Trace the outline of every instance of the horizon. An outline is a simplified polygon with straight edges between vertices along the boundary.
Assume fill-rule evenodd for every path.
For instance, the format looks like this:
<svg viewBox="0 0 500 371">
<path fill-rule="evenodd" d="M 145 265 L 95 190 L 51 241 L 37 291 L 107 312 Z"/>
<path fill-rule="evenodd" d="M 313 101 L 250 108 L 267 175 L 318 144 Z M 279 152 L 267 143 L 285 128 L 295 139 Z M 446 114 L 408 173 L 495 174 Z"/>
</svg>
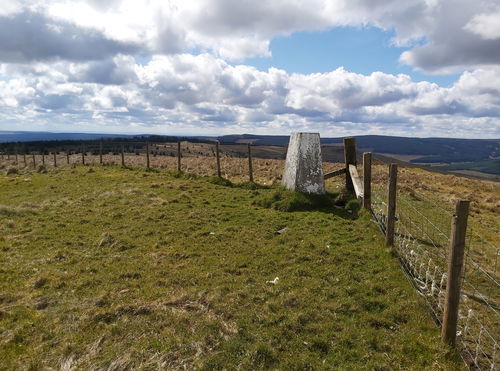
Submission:
<svg viewBox="0 0 500 371">
<path fill-rule="evenodd" d="M 495 0 L 481 0 L 477 2 L 444 0 L 400 3 L 376 3 L 364 0 L 347 5 L 337 0 L 290 1 L 282 0 L 269 3 L 229 0 L 177 0 L 139 4 L 130 0 L 114 0 L 103 4 L 89 0 L 73 2 L 55 0 L 35 1 L 29 4 L 19 0 L 9 0 L 0 12 L 0 52 L 0 130 L 94 133 L 129 135 L 148 132 L 152 135 L 217 136 L 252 131 L 260 135 L 282 135 L 296 131 L 315 131 L 326 137 L 385 135 L 424 138 L 458 138 L 491 139 L 500 137 L 500 22 L 500 7 Z"/>
<path fill-rule="evenodd" d="M 105 132 L 83 132 L 69 131 L 65 132 L 51 131 L 36 131 L 14 130 L 0 130 L 0 137 L 6 133 L 28 133 L 59 134 L 68 134 L 100 135 L 127 136 L 163 136 L 186 137 L 214 137 L 212 138 L 227 136 L 242 136 L 246 135 L 259 136 L 290 136 L 292 132 L 288 134 L 257 134 L 245 132 L 246 133 L 236 133 L 215 135 L 197 134 L 171 134 L 141 133 L 131 133 Z M 500 136 L 497 138 L 471 138 L 449 137 L 432 137 L 410 136 L 390 135 L 370 134 L 335 136 L 322 136 L 320 133 L 320 138 L 331 139 L 336 139 L 350 137 L 365 137 L 369 136 L 390 137 L 418 139 L 446 139 L 469 140 L 500 140 Z"/>
</svg>

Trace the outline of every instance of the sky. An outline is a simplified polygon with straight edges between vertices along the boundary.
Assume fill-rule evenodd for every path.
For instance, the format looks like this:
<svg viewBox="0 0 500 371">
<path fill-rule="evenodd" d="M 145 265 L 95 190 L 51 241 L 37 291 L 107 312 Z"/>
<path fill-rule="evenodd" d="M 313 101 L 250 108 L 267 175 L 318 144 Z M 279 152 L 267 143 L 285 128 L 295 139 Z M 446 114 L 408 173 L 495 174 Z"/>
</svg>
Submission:
<svg viewBox="0 0 500 371">
<path fill-rule="evenodd" d="M 500 3 L 496 0 L 286 0 L 259 1 L 250 0 L 2 0 L 0 11 L 0 130 L 191 135 L 215 135 L 240 133 L 285 134 L 296 131 L 320 132 L 323 137 L 370 134 L 429 137 L 500 138 Z"/>
</svg>

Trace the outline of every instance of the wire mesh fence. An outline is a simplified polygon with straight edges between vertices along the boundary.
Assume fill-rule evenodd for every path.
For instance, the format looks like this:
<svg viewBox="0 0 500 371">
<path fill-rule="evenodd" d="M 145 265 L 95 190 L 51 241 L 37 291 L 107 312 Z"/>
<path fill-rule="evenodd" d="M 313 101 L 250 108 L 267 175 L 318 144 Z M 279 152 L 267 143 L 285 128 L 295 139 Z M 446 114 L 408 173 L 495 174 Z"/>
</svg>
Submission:
<svg viewBox="0 0 500 371">
<path fill-rule="evenodd" d="M 449 201 L 430 194 L 425 194 L 404 186 L 406 182 L 402 181 L 397 193 L 396 222 L 394 246 L 404 271 L 416 290 L 427 302 L 434 315 L 436 322 L 440 325 L 443 317 L 447 278 L 448 251 L 450 244 L 452 209 Z M 466 241 L 466 250 L 461 280 L 461 291 L 457 331 L 457 346 L 462 357 L 471 369 L 497 370 L 500 366 L 499 347 L 500 322 L 499 313 L 499 301 L 500 297 L 498 263 L 499 250 L 494 241 L 488 239 L 484 235 L 493 236 L 498 232 L 482 233 L 486 227 L 473 219 L 469 219 Z M 387 223 L 387 179 L 385 167 L 379 167 L 375 172 L 372 188 L 372 210 L 374 219 L 384 234 Z"/>
</svg>

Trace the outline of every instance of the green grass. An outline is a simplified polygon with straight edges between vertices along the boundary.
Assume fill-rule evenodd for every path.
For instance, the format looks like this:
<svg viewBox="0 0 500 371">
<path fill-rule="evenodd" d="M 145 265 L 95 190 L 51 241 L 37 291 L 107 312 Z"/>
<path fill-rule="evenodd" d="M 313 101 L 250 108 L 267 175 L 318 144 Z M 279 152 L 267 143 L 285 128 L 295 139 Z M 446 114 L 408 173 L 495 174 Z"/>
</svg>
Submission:
<svg viewBox="0 0 500 371">
<path fill-rule="evenodd" d="M 439 341 L 439 333 L 424 303 L 407 282 L 396 260 L 384 246 L 382 239 L 368 215 L 353 216 L 350 208 L 331 204 L 318 210 L 286 212 L 258 205 L 259 201 L 270 197 L 281 190 L 218 183 L 212 179 L 107 166 L 92 168 L 82 166 L 45 173 L 13 174 L 0 178 L 0 369 L 34 369 L 66 367 L 123 369 L 127 368 L 276 369 L 456 369 L 463 366 Z"/>
</svg>

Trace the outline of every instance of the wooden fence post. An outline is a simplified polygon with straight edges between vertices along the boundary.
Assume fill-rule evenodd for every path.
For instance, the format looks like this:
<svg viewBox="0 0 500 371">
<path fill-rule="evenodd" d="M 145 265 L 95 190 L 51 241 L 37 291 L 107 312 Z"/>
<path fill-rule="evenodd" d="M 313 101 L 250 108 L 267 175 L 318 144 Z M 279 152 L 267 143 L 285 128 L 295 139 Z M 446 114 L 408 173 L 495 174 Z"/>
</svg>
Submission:
<svg viewBox="0 0 500 371">
<path fill-rule="evenodd" d="M 85 145 L 82 145 L 82 164 L 85 165 Z"/>
<path fill-rule="evenodd" d="M 56 153 L 54 150 L 53 155 L 54 168 L 55 167 L 57 167 L 57 164 Z"/>
<path fill-rule="evenodd" d="M 36 162 L 35 155 L 36 154 L 32 153 L 33 165 L 34 168 L 36 168 Z"/>
<path fill-rule="evenodd" d="M 363 207 L 368 210 L 371 210 L 371 173 L 372 153 L 364 153 L 363 156 Z"/>
<path fill-rule="evenodd" d="M 149 171 L 150 168 L 150 160 L 149 145 L 149 141 L 146 141 L 146 166 Z"/>
<path fill-rule="evenodd" d="M 66 151 L 66 157 L 68 166 L 70 163 L 70 158 L 69 151 Z"/>
<path fill-rule="evenodd" d="M 177 169 L 180 173 L 181 169 L 181 143 L 179 140 L 177 143 Z"/>
<path fill-rule="evenodd" d="M 101 139 L 99 147 L 99 162 L 102 166 L 103 162 L 103 143 Z"/>
<path fill-rule="evenodd" d="M 346 173 L 346 189 L 351 192 L 354 191 L 354 187 L 351 176 L 349 170 L 349 165 L 353 165 L 356 166 L 356 146 L 354 136 L 349 138 L 344 138 L 343 143 L 344 141 L 344 154 Z"/>
<path fill-rule="evenodd" d="M 24 167 L 25 166 L 27 166 L 26 154 L 24 151 L 23 156 Z"/>
<path fill-rule="evenodd" d="M 124 144 L 122 144 L 121 147 L 121 163 L 122 167 L 125 167 L 124 149 Z"/>
<path fill-rule="evenodd" d="M 255 181 L 253 179 L 253 168 L 252 159 L 251 148 L 251 144 L 249 143 L 247 144 L 248 148 L 248 153 L 249 171 L 249 181 L 251 182 Z"/>
<path fill-rule="evenodd" d="M 390 164 L 389 171 L 389 180 L 388 197 L 387 216 L 386 239 L 386 246 L 393 246 L 394 242 L 395 216 L 396 209 L 397 171 L 397 164 Z"/>
<path fill-rule="evenodd" d="M 46 150 L 42 149 L 42 165 L 45 165 L 45 151 Z"/>
<path fill-rule="evenodd" d="M 217 176 L 220 177 L 221 177 L 220 159 L 219 148 L 219 141 L 216 141 L 216 154 L 217 172 Z"/>
<path fill-rule="evenodd" d="M 469 208 L 469 201 L 459 200 L 455 206 L 455 212 L 452 218 L 451 235 L 448 258 L 448 267 L 445 303 L 441 333 L 441 337 L 442 341 L 454 347 L 456 340 L 456 335 L 459 305 L 460 299 L 460 291 L 461 273 L 464 260 L 465 241 L 466 237 L 467 223 Z"/>
<path fill-rule="evenodd" d="M 18 149 L 16 145 L 15 150 L 15 162 L 17 166 L 18 164 Z"/>
</svg>

